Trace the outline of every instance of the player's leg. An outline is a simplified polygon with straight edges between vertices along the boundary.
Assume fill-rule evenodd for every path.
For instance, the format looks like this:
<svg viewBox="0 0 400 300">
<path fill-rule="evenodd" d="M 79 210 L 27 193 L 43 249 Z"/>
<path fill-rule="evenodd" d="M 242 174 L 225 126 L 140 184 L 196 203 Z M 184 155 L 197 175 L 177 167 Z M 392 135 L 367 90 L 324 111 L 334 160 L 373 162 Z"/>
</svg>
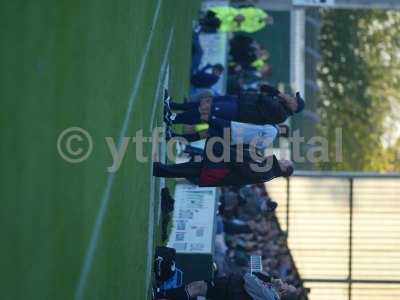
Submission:
<svg viewBox="0 0 400 300">
<path fill-rule="evenodd" d="M 185 139 L 188 142 L 192 142 L 207 138 L 208 136 L 208 131 L 206 130 L 201 130 L 203 131 L 195 132 L 196 133 L 179 134 L 173 133 L 172 136 L 173 137 Z"/>
<path fill-rule="evenodd" d="M 176 178 L 193 178 L 199 176 L 202 168 L 202 162 L 190 162 L 178 164 L 168 165 L 162 164 L 156 161 L 153 165 L 153 174 L 155 177 Z"/>
<path fill-rule="evenodd" d="M 198 109 L 200 102 L 187 102 L 179 103 L 171 101 L 170 102 L 170 108 L 173 110 L 178 110 L 185 111 L 194 109 Z"/>
</svg>

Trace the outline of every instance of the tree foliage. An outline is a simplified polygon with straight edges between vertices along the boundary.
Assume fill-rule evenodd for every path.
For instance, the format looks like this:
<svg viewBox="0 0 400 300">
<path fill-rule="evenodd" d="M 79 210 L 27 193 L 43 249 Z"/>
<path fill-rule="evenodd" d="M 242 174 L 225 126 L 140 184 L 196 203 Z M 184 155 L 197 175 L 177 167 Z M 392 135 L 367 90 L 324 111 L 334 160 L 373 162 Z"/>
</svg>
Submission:
<svg viewBox="0 0 400 300">
<path fill-rule="evenodd" d="M 371 10 L 327 10 L 322 12 L 322 25 L 320 37 L 320 43 L 322 59 L 318 72 L 318 79 L 321 90 L 321 99 L 318 109 L 322 121 L 319 130 L 322 135 L 328 137 L 330 144 L 335 144 L 335 128 L 342 128 L 343 136 L 343 162 L 335 162 L 334 147 L 330 147 L 330 162 L 319 165 L 323 169 L 370 171 L 380 171 L 391 170 L 397 158 L 388 152 L 394 150 L 385 148 L 382 142 L 382 138 L 388 126 L 387 121 L 391 113 L 392 103 L 399 102 L 400 94 L 400 13 L 391 11 Z"/>
</svg>

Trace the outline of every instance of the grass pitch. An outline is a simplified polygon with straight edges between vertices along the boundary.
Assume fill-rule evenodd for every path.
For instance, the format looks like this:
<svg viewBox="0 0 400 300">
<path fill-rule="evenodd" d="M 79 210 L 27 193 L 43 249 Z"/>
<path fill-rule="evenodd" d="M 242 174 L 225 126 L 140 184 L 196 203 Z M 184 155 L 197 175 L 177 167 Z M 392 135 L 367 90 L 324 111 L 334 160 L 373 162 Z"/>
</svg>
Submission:
<svg viewBox="0 0 400 300">
<path fill-rule="evenodd" d="M 162 66 L 170 36 L 172 40 L 167 61 L 170 67 L 170 92 L 176 97 L 183 96 L 188 86 L 191 40 L 191 23 L 199 7 L 199 1 L 174 0 L 68 1 L 27 1 L 3 1 L 0 5 L 0 27 L 2 43 L 0 50 L 0 99 L 2 106 L 0 114 L 0 134 L 2 138 L 0 181 L 0 230 L 2 238 L 0 250 L 1 298 L 13 300 L 24 299 L 146 299 L 148 295 L 147 278 L 150 254 L 148 247 L 157 244 L 148 242 L 154 236 L 148 228 L 153 221 L 148 216 L 157 217 L 157 209 L 150 207 L 152 192 L 157 200 L 158 181 L 152 181 L 150 163 L 139 163 L 135 156 L 135 145 L 130 142 L 120 168 L 113 177 L 109 188 L 110 175 L 106 170 L 113 162 L 104 137 L 112 137 L 117 142 L 128 115 L 126 136 L 133 136 L 140 129 L 150 137 L 150 128 L 161 124 L 161 100 L 153 106 L 162 71 Z M 72 126 L 78 126 L 89 132 L 93 140 L 93 152 L 87 160 L 73 165 L 62 159 L 57 151 L 57 140 L 61 131 Z M 150 157 L 151 147 L 147 142 L 143 153 Z M 73 148 L 86 146 L 76 139 L 72 144 Z M 126 114 L 131 100 L 133 104 L 131 113 Z M 93 239 L 95 228 L 99 228 L 97 239 Z M 102 199 L 108 199 L 102 211 Z M 135 83 L 139 81 L 138 89 L 134 91 Z M 152 115 L 157 117 L 151 122 Z"/>
</svg>

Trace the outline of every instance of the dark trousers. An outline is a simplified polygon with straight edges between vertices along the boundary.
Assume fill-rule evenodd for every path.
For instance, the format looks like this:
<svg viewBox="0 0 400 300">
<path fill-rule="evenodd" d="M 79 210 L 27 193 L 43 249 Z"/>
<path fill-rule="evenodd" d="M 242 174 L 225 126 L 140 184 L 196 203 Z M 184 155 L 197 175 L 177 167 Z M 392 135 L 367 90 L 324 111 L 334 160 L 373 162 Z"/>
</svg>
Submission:
<svg viewBox="0 0 400 300">
<path fill-rule="evenodd" d="M 230 133 L 231 123 L 231 121 L 216 117 L 217 116 L 212 115 L 209 120 L 209 127 L 208 131 L 210 136 L 215 136 L 224 137 L 224 130 L 229 130 L 228 134 Z"/>
<path fill-rule="evenodd" d="M 174 124 L 182 124 L 193 125 L 197 124 L 201 122 L 200 117 L 199 107 L 200 103 L 198 102 L 192 102 L 178 103 L 172 102 L 171 101 L 170 106 L 172 110 L 183 110 L 184 112 L 177 114 L 176 118 L 171 122 Z"/>
<path fill-rule="evenodd" d="M 156 299 L 160 299 L 177 300 L 190 300 L 190 298 L 186 291 L 184 287 L 179 287 L 181 288 L 176 288 L 163 291 L 157 293 L 156 295 Z"/>
<path fill-rule="evenodd" d="M 186 163 L 170 165 L 166 165 L 159 163 L 153 163 L 153 174 L 155 177 L 174 178 L 190 178 L 199 177 L 201 172 L 202 166 L 202 162 L 188 162 Z"/>
</svg>

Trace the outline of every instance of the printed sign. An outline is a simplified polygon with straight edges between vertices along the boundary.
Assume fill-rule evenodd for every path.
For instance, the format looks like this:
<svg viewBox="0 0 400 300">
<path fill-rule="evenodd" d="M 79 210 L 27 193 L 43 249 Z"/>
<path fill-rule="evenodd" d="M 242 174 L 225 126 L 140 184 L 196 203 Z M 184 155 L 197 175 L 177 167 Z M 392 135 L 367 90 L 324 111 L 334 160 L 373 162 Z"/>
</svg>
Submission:
<svg viewBox="0 0 400 300">
<path fill-rule="evenodd" d="M 177 184 L 175 191 L 175 204 L 173 216 L 173 225 L 168 244 L 168 246 L 176 249 L 177 253 L 212 253 L 212 245 L 216 208 L 216 188 L 202 188 L 188 184 Z"/>
</svg>

